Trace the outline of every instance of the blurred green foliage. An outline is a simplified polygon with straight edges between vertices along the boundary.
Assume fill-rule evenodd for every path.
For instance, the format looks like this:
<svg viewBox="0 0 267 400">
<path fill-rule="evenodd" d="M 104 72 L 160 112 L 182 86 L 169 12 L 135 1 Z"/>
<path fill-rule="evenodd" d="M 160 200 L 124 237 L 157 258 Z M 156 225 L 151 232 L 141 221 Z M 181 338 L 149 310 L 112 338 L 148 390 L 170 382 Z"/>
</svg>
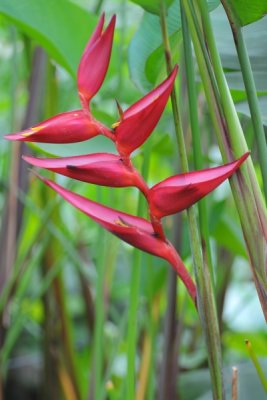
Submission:
<svg viewBox="0 0 267 400">
<path fill-rule="evenodd" d="M 99 268 L 99 251 L 104 265 L 103 300 L 105 317 L 103 332 L 104 343 L 103 352 L 104 376 L 102 384 L 106 399 L 121 399 L 124 388 L 130 270 L 133 249 L 110 235 L 65 203 L 53 196 L 30 174 L 28 193 L 16 193 L 24 207 L 22 224 L 16 243 L 14 263 L 7 277 L 0 299 L 0 308 L 4 335 L 1 345 L 2 372 L 8 385 L 14 381 L 25 391 L 32 384 L 37 392 L 46 378 L 44 374 L 44 354 L 49 351 L 47 323 L 60 370 L 63 339 L 60 335 L 60 311 L 57 307 L 54 283 L 60 278 L 76 365 L 82 396 L 85 400 L 94 375 L 93 344 L 94 309 Z M 97 21 L 95 13 L 98 2 L 59 0 L 0 0 L 0 73 L 1 77 L 0 108 L 1 135 L 21 129 L 29 99 L 28 84 L 31 72 L 34 49 L 40 45 L 47 54 L 44 87 L 49 87 L 51 78 L 48 72 L 52 64 L 54 84 L 52 91 L 44 90 L 39 120 L 47 117 L 52 107 L 54 114 L 79 107 L 75 78 L 78 62 L 85 44 Z M 226 368 L 243 363 L 239 370 L 242 399 L 263 399 L 260 385 L 246 353 L 244 339 L 250 338 L 257 356 L 266 357 L 266 328 L 253 285 L 239 221 L 227 182 L 208 197 L 209 220 L 218 299 L 224 304 L 220 312 L 224 362 Z M 122 0 L 106 1 L 99 4 L 109 17 L 115 12 L 118 18 L 111 62 L 105 83 L 92 102 L 92 109 L 94 116 L 109 126 L 118 119 L 115 98 L 125 109 L 165 76 L 160 30 L 157 16 L 150 14 L 131 2 Z M 142 269 L 139 297 L 138 323 L 139 343 L 136 359 L 137 367 L 144 362 L 143 341 L 146 334 L 151 341 L 153 355 L 148 386 L 149 399 L 155 399 L 155 387 L 163 354 L 163 340 L 168 291 L 168 266 L 161 260 L 148 255 L 141 255 Z M 183 287 L 179 283 L 177 293 L 177 320 L 181 323 L 179 354 L 180 367 L 184 370 L 177 378 L 182 399 L 210 399 L 208 373 L 199 369 L 207 365 L 203 342 L 195 309 L 188 299 Z M 153 184 L 180 171 L 176 147 L 173 143 L 173 123 L 169 105 L 149 141 L 150 154 L 149 185 Z M 236 56 L 233 52 L 233 42 L 222 8 L 218 7 L 212 14 L 216 36 L 228 82 L 236 100 L 241 101 L 237 106 L 246 136 L 250 137 L 250 123 L 240 71 Z M 102 188 L 58 177 L 59 182 L 77 192 L 102 203 L 135 214 L 137 205 L 137 191 L 131 188 L 123 189 Z M 259 96 L 266 95 L 266 64 L 267 19 L 263 19 L 244 29 Z M 185 99 L 183 57 L 180 45 L 181 37 L 177 0 L 168 9 L 168 20 L 175 61 L 180 64 L 179 87 L 189 160 L 192 162 L 191 136 Z M 222 163 L 209 118 L 201 84 L 198 78 L 199 117 L 202 136 L 202 150 L 208 167 Z M 36 145 L 31 148 L 34 153 L 42 155 L 44 151 L 57 156 L 75 155 L 101 151 L 114 151 L 111 143 L 101 136 L 90 141 L 69 145 Z M 0 203 L 2 214 L 2 240 L 5 235 L 5 218 L 7 193 L 11 183 L 11 144 L 2 140 L 0 151 Z M 192 267 L 186 219 L 181 215 L 180 253 L 188 268 Z M 170 238 L 175 237 L 176 218 L 166 218 L 164 223 Z M 140 169 L 143 155 L 142 149 L 135 154 L 133 161 Z M 25 370 L 37 372 L 37 378 L 30 383 Z M 251 138 L 251 148 L 257 168 L 257 155 Z M 264 113 L 266 110 L 266 96 L 260 99 Z M 216 8 L 219 1 L 210 1 L 210 9 Z M 149 2 L 137 2 L 150 10 Z"/>
</svg>

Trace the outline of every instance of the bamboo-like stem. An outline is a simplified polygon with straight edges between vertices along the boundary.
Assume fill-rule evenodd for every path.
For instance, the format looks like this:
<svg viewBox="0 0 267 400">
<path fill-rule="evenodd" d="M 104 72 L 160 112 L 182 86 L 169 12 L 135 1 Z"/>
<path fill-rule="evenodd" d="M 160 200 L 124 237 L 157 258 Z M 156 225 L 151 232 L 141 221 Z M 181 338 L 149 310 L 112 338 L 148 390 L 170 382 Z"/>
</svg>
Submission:
<svg viewBox="0 0 267 400">
<path fill-rule="evenodd" d="M 254 280 L 258 294 L 266 320 L 267 320 L 267 286 L 265 274 L 265 255 L 267 244 L 267 222 L 266 211 L 251 159 L 248 159 L 245 164 L 241 166 L 240 170 L 230 179 L 230 183 L 242 226 L 242 228 L 248 251 Z M 213 64 L 214 71 L 220 69 L 217 73 L 220 77 L 220 85 L 214 89 L 214 84 L 209 75 L 208 69 L 206 64 L 211 61 L 206 59 L 202 51 L 201 41 L 205 43 L 203 36 L 199 36 L 196 26 L 196 18 L 193 18 L 195 11 L 190 1 L 181 0 L 187 18 L 191 35 L 200 72 L 211 117 L 223 159 L 225 162 L 230 161 L 247 151 L 247 146 L 244 137 L 229 90 L 224 77 L 218 54 L 216 57 L 217 62 Z M 233 117 L 229 126 L 228 122 L 229 112 L 228 108 L 232 109 Z M 216 45 L 213 37 L 213 50 L 209 49 L 212 57 L 213 51 L 217 53 Z M 219 86 L 220 91 L 226 92 L 223 97 L 217 98 Z M 197 2 L 194 4 L 197 10 L 200 3 Z M 224 109 L 227 109 L 227 116 L 224 117 Z M 209 32 L 209 37 L 212 36 L 211 26 Z M 206 19 L 210 19 L 207 14 Z M 207 37 L 206 41 L 209 42 Z"/>
<path fill-rule="evenodd" d="M 190 239 L 193 256 L 194 269 L 197 283 L 197 295 L 198 309 L 205 337 L 208 353 L 208 358 L 212 384 L 213 395 L 216 400 L 224 399 L 223 379 L 222 375 L 220 338 L 216 308 L 212 287 L 210 274 L 206 263 L 204 262 L 201 248 L 201 244 L 198 229 L 196 216 L 194 207 L 190 207 L 187 212 L 189 221 Z M 176 135 L 178 144 L 181 163 L 182 172 L 188 172 L 188 164 L 182 128 L 175 89 L 175 87 L 171 95 L 173 113 Z M 166 22 L 166 12 L 163 0 L 161 6 L 161 13 L 160 18 L 162 31 L 163 43 L 165 54 L 167 71 L 169 74 L 172 68 L 171 52 Z"/>
<path fill-rule="evenodd" d="M 258 101 L 256 88 L 252 70 L 246 46 L 241 27 L 232 14 L 226 1 L 222 0 L 222 4 L 225 10 L 229 20 L 233 35 L 234 41 L 238 56 L 242 74 L 246 90 L 247 99 L 249 105 L 254 134 L 256 141 L 259 160 L 263 181 L 263 187 L 265 195 L 265 199 L 267 202 L 267 147 L 264 129 Z"/>
<path fill-rule="evenodd" d="M 129 311 L 128 324 L 127 347 L 127 365 L 126 386 L 127 400 L 133 400 L 135 397 L 135 369 L 136 351 L 136 347 L 138 327 L 137 320 L 138 302 L 139 298 L 138 296 L 140 279 L 141 269 L 141 254 L 139 250 L 135 249 L 133 256 L 131 279 Z M 143 162 L 142 169 L 142 175 L 145 181 L 147 180 L 149 169 L 149 147 L 147 144 L 144 148 Z M 137 215 L 142 216 L 145 212 L 146 207 L 146 203 L 144 198 L 139 191 Z"/>
<path fill-rule="evenodd" d="M 240 203 L 244 201 L 246 209 L 245 213 L 241 218 L 241 222 L 246 231 L 245 238 L 248 245 L 253 246 L 249 248 L 249 255 L 252 260 L 252 267 L 256 286 L 266 320 L 267 320 L 267 291 L 266 268 L 267 227 L 267 222 L 266 209 L 252 163 L 250 160 L 242 170 L 237 174 L 241 191 L 241 198 L 235 197 L 239 209 Z M 203 24 L 207 44 L 209 48 L 211 60 L 213 65 L 214 71 L 221 97 L 222 106 L 228 129 L 228 136 L 232 149 L 236 154 L 244 149 L 246 152 L 247 146 L 237 113 L 224 75 L 221 62 L 213 33 L 206 0 L 201 0 L 198 4 Z M 247 239 L 252 229 L 251 224 L 255 226 L 254 233 L 256 241 L 260 243 L 260 247 L 256 250 L 252 239 Z"/>
<path fill-rule="evenodd" d="M 181 15 L 184 51 L 186 76 L 186 80 L 188 89 L 188 93 L 189 111 L 193 145 L 194 167 L 198 170 L 203 169 L 203 159 L 201 149 L 200 129 L 199 128 L 198 117 L 197 98 L 195 80 L 194 67 L 191 46 L 190 34 L 189 34 L 187 21 L 183 10 L 181 7 Z M 212 279 L 213 289 L 215 285 L 210 245 L 207 206 L 205 197 L 198 202 L 199 223 L 201 242 L 202 246 L 203 256 L 207 261 Z"/>
</svg>

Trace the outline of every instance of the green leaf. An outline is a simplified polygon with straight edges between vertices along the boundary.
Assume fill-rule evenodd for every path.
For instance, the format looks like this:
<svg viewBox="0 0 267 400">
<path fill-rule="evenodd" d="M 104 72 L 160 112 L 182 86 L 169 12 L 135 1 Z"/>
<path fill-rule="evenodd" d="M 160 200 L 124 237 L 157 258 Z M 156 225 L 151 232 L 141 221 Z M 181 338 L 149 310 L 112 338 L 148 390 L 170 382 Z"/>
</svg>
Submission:
<svg viewBox="0 0 267 400">
<path fill-rule="evenodd" d="M 237 23 L 241 26 L 247 25 L 260 19 L 267 14 L 267 0 L 225 0 L 223 1 L 225 8 L 226 6 L 227 11 L 230 15 L 230 19 Z"/>
<path fill-rule="evenodd" d="M 97 22 L 96 17 L 80 7 L 67 0 L 22 0 L 0 0 L 0 13 L 6 17 L 27 35 L 33 39 L 46 50 L 49 56 L 65 68 L 75 77 L 77 68 L 81 54 L 91 33 Z"/>
<path fill-rule="evenodd" d="M 150 13 L 154 14 L 159 15 L 160 13 L 161 4 L 162 0 L 130 0 L 134 3 L 139 5 L 145 10 Z M 174 0 L 164 0 L 165 4 L 167 8 L 172 4 Z"/>
<path fill-rule="evenodd" d="M 154 86 L 160 81 L 164 80 L 166 76 L 166 67 L 164 55 L 164 49 L 162 44 L 153 52 L 151 54 L 148 58 L 145 67 L 145 71 L 147 78 L 152 84 Z M 173 60 L 179 60 L 179 52 L 182 38 L 181 31 L 178 31 L 170 36 L 170 45 L 171 47 Z"/>
<path fill-rule="evenodd" d="M 238 59 L 231 29 L 226 15 L 222 7 L 218 7 L 211 15 L 212 23 L 216 42 L 222 61 L 224 69 L 229 71 L 240 71 L 240 65 Z M 252 25 L 243 28 L 242 30 L 246 44 L 253 72 L 262 73 L 266 74 L 267 68 L 267 56 L 266 52 L 267 42 L 267 18 L 263 18 Z M 261 77 L 261 82 L 258 81 L 258 90 L 263 83 L 266 88 L 266 79 L 267 75 Z"/>
<path fill-rule="evenodd" d="M 262 119 L 264 125 L 267 126 L 267 96 L 263 96 L 258 99 L 259 103 L 259 106 L 261 111 Z M 250 117 L 250 110 L 247 101 L 242 102 L 238 103 L 237 102 L 236 107 L 237 111 L 249 117 Z"/>
<path fill-rule="evenodd" d="M 218 7 L 211 15 L 214 32 L 216 41 L 224 69 L 227 81 L 230 88 L 245 93 L 245 89 L 239 62 L 235 46 L 231 29 L 225 13 L 222 7 Z M 263 95 L 267 90 L 267 55 L 266 51 L 267 43 L 267 16 L 251 25 L 245 26 L 242 30 L 246 44 L 254 77 L 257 93 Z M 263 120 L 265 125 L 267 124 L 266 105 L 266 98 L 261 96 L 259 100 Z M 243 101 L 237 104 L 237 110 L 245 115 L 250 116 L 249 108 L 247 102 Z"/>
<path fill-rule="evenodd" d="M 162 43 L 162 37 L 159 17 L 145 12 L 142 21 L 129 46 L 128 59 L 131 77 L 139 89 L 144 92 L 150 90 L 152 86 L 151 83 L 156 81 L 155 73 L 153 64 L 151 63 L 147 65 L 147 61 L 151 55 L 161 47 Z M 167 18 L 167 23 L 168 31 L 170 36 L 179 31 L 181 27 L 180 6 L 178 0 L 175 0 L 169 8 Z M 209 9 L 212 10 L 219 5 L 219 0 L 209 0 Z M 161 55 L 157 61 L 158 65 L 161 63 L 164 64 L 163 54 L 161 51 Z"/>
<path fill-rule="evenodd" d="M 210 386 L 210 374 L 208 369 L 204 369 L 202 370 L 186 372 L 181 374 L 181 379 L 179 379 L 179 392 L 181 400 L 212 400 L 212 392 L 207 390 Z M 245 362 L 247 363 L 234 364 L 238 369 L 238 378 L 239 382 L 238 387 L 239 388 L 238 392 L 239 398 L 243 400 L 260 399 L 266 398 L 264 390 L 251 362 Z M 227 400 L 231 398 L 232 368 L 229 366 L 224 369 L 226 396 Z M 266 369 L 267 365 L 266 359 L 260 360 L 262 367 Z"/>
</svg>

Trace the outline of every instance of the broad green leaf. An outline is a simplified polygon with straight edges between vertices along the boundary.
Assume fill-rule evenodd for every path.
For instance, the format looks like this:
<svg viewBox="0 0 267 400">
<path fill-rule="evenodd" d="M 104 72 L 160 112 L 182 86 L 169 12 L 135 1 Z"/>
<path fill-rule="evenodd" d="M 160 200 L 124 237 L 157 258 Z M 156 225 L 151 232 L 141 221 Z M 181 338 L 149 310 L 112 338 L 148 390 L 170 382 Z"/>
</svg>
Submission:
<svg viewBox="0 0 267 400">
<path fill-rule="evenodd" d="M 154 14 L 159 15 L 160 13 L 161 4 L 162 0 L 130 0 L 134 3 L 139 5 L 145 10 L 150 13 Z M 164 0 L 165 2 L 166 7 L 168 7 L 172 4 L 174 0 Z"/>
<path fill-rule="evenodd" d="M 267 127 L 267 96 L 263 96 L 258 98 L 260 108 L 262 117 L 263 124 Z M 244 102 L 243 102 L 236 104 L 236 108 L 238 112 L 247 116 L 250 117 L 250 112 L 248 104 L 245 100 Z"/>
<path fill-rule="evenodd" d="M 162 37 L 159 17 L 145 12 L 141 23 L 130 44 L 129 48 L 128 57 L 131 76 L 134 82 L 140 90 L 144 92 L 152 88 L 151 82 L 155 82 L 155 74 L 153 64 L 147 67 L 146 63 L 151 54 L 159 48 L 162 44 Z M 180 6 L 179 1 L 175 0 L 168 10 L 167 22 L 168 30 L 170 36 L 181 29 Z M 209 0 L 209 9 L 212 10 L 219 5 L 219 0 Z M 162 61 L 158 60 L 159 64 Z"/>
<path fill-rule="evenodd" d="M 162 45 L 156 49 L 148 58 L 145 67 L 145 72 L 148 79 L 152 84 L 154 86 L 160 81 L 164 80 L 166 76 L 166 67 L 164 55 L 164 49 Z M 182 38 L 181 31 L 178 31 L 170 36 L 170 44 L 172 51 L 172 57 L 174 61 L 179 60 L 179 52 Z"/>
<path fill-rule="evenodd" d="M 240 67 L 231 29 L 226 15 L 222 7 L 219 7 L 211 13 L 212 24 L 213 26 L 215 38 L 222 61 L 223 66 L 225 70 L 234 71 L 240 71 Z M 262 72 L 266 74 L 267 68 L 267 56 L 266 52 L 267 42 L 267 19 L 266 17 L 242 29 L 247 48 L 253 72 Z M 264 78 L 262 75 L 259 87 L 263 82 L 266 88 L 266 77 L 264 83 Z"/>
<path fill-rule="evenodd" d="M 234 71 L 232 72 L 226 72 L 226 77 L 228 84 L 231 89 L 245 92 L 244 80 L 243 82 L 242 72 L 240 71 Z M 267 72 L 260 70 L 259 71 L 255 70 L 253 76 L 254 76 L 254 80 L 258 94 L 267 92 Z"/>
<path fill-rule="evenodd" d="M 145 13 L 138 30 L 133 38 L 129 48 L 129 62 L 132 79 L 141 91 L 146 91 L 150 89 L 156 81 L 156 74 L 160 70 L 159 66 L 164 64 L 164 57 L 160 50 L 162 44 L 159 17 Z M 210 10 L 217 8 L 211 14 L 214 32 L 217 44 L 230 88 L 241 91 L 245 90 L 239 63 L 232 34 L 226 14 L 222 6 L 216 8 L 219 2 L 209 2 Z M 244 27 L 243 32 L 247 47 L 255 79 L 256 87 L 259 92 L 265 92 L 267 87 L 267 55 L 265 50 L 267 46 L 267 16 L 251 25 Z M 180 29 L 180 17 L 178 1 L 175 1 L 170 7 L 168 15 L 168 27 L 170 38 Z"/>
<path fill-rule="evenodd" d="M 244 241 L 240 230 L 238 224 L 229 217 L 224 213 L 220 222 L 215 228 L 212 234 L 218 244 L 234 254 L 239 255 L 245 258 L 246 256 L 246 250 L 244 245 Z"/>
<path fill-rule="evenodd" d="M 222 61 L 223 66 L 226 71 L 225 75 L 230 89 L 232 89 L 245 92 L 245 89 L 239 62 L 231 30 L 225 13 L 222 7 L 219 7 L 211 14 L 216 41 Z M 267 55 L 266 51 L 267 45 L 267 17 L 266 17 L 250 25 L 246 26 L 242 29 L 247 48 L 254 77 L 256 87 L 258 94 L 262 94 L 266 92 L 267 88 Z M 249 108 L 247 102 L 243 101 L 237 104 L 237 110 L 245 115 L 250 116 Z M 266 105 L 265 97 L 259 97 L 260 106 L 262 113 L 263 120 L 265 125 L 267 124 Z"/>
<path fill-rule="evenodd" d="M 262 357 L 267 357 L 266 334 L 265 332 L 256 332 L 252 331 L 244 332 L 239 332 L 225 331 L 223 334 L 222 341 L 225 347 L 236 351 L 243 356 L 247 356 L 247 349 L 244 343 L 244 339 L 251 339 L 253 343 L 253 349 L 256 355 Z"/>
<path fill-rule="evenodd" d="M 6 17 L 20 29 L 44 48 L 53 59 L 65 68 L 75 77 L 80 57 L 88 39 L 97 21 L 96 17 L 80 7 L 67 0 L 22 0 L 0 0 L 0 13 Z"/>
<path fill-rule="evenodd" d="M 204 370 L 193 371 L 182 373 L 179 380 L 179 392 L 181 400 L 212 400 L 212 393 L 208 390 L 210 386 L 210 374 L 208 369 L 202 369 Z M 251 362 L 239 363 L 238 365 L 235 361 L 234 365 L 238 368 L 238 395 L 241 400 L 264 399 L 266 398 L 264 390 L 256 373 L 254 367 Z M 226 398 L 231 399 L 232 366 L 224 368 Z M 266 369 L 267 365 L 266 358 L 265 360 L 261 359 L 260 361 L 263 369 Z"/>
<path fill-rule="evenodd" d="M 252 23 L 260 19 L 267 14 L 267 0 L 224 0 L 225 7 L 226 7 L 230 15 L 230 18 L 241 26 L 244 26 Z"/>
</svg>

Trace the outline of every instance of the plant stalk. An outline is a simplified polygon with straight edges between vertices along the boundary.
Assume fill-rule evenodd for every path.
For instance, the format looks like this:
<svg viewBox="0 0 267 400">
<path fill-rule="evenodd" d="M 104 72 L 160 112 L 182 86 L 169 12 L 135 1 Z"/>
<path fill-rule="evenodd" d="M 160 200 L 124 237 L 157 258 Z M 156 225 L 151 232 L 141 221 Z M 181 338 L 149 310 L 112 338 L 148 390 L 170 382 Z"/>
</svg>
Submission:
<svg viewBox="0 0 267 400">
<path fill-rule="evenodd" d="M 126 384 L 127 400 L 133 400 L 135 397 L 135 370 L 136 350 L 138 326 L 138 320 L 137 316 L 138 312 L 139 289 L 141 269 L 141 254 L 139 250 L 135 249 L 134 250 L 132 268 L 129 307 L 128 327 L 127 346 L 127 367 Z M 149 171 L 149 156 L 150 148 L 147 144 L 144 148 L 143 162 L 141 174 L 146 182 Z M 137 215 L 141 216 L 144 215 L 146 208 L 146 202 L 141 192 L 139 192 L 138 198 Z"/>
<path fill-rule="evenodd" d="M 253 363 L 258 375 L 262 385 L 266 393 L 267 393 L 267 379 L 261 366 L 255 353 L 253 349 L 250 341 L 246 339 L 245 342 L 249 355 Z"/>
<path fill-rule="evenodd" d="M 264 129 L 257 96 L 257 92 L 250 62 L 244 38 L 242 32 L 242 30 L 238 22 L 235 18 L 225 0 L 221 0 L 222 4 L 226 12 L 232 31 L 241 69 L 246 91 L 247 98 L 250 110 L 252 124 L 253 124 L 254 135 L 256 140 L 257 149 L 259 157 L 259 162 L 263 180 L 263 187 L 265 196 L 265 200 L 267 200 L 267 147 Z"/>
<path fill-rule="evenodd" d="M 190 207 L 187 212 L 189 220 L 189 226 L 191 247 L 193 255 L 194 268 L 197 286 L 197 301 L 200 318 L 205 337 L 208 353 L 208 359 L 214 399 L 224 399 L 224 395 L 222 371 L 221 351 L 219 329 L 215 302 L 209 270 L 203 258 L 195 211 L 194 207 Z M 185 173 L 189 171 L 185 146 L 176 93 L 174 88 L 171 95 L 173 114 L 176 134 L 179 150 L 182 172 Z M 171 51 L 167 29 L 166 20 L 166 12 L 164 3 L 162 0 L 160 17 L 162 32 L 163 42 L 165 53 L 167 71 L 169 74 L 172 68 Z"/>
<path fill-rule="evenodd" d="M 205 30 L 206 38 L 206 42 L 209 46 L 209 38 L 212 37 L 213 46 L 209 50 L 210 55 L 213 65 L 213 69 L 217 79 L 216 88 L 209 74 L 209 69 L 206 64 L 211 62 L 203 55 L 201 42 L 205 42 L 203 35 L 199 36 L 200 29 L 196 29 L 197 17 L 195 13 L 201 3 L 194 3 L 195 9 L 189 1 L 182 0 L 182 4 L 187 18 L 190 31 L 200 72 L 211 117 L 221 152 L 224 162 L 228 162 L 238 157 L 247 151 L 247 147 L 231 96 L 223 74 L 222 68 L 209 21 L 209 32 Z M 266 210 L 256 177 L 254 168 L 251 159 L 248 159 L 230 180 L 230 183 L 239 214 L 243 232 L 247 247 L 253 276 L 255 284 L 264 314 L 267 321 L 267 294 L 266 271 L 265 257 L 267 245 L 267 223 Z M 209 20 L 208 12 L 201 2 L 206 17 L 203 21 Z M 217 53 L 213 61 L 213 52 Z M 232 111 L 233 117 L 228 120 Z M 220 96 L 218 99 L 218 87 Z M 220 92 L 224 92 L 223 97 Z M 217 78 L 220 77 L 219 83 Z"/>
<path fill-rule="evenodd" d="M 201 148 L 202 148 L 201 143 L 200 132 L 198 118 L 197 95 L 196 90 L 194 68 L 191 46 L 190 33 L 189 33 L 187 21 L 183 10 L 181 7 L 181 15 L 184 51 L 185 62 L 186 80 L 188 91 L 188 97 L 190 121 L 192 135 L 194 166 L 197 170 L 201 170 L 204 166 Z M 208 216 L 206 199 L 204 198 L 198 202 L 199 224 L 203 255 L 209 267 L 213 288 L 215 287 L 214 273 L 212 263 L 211 250 L 209 236 Z"/>
</svg>

